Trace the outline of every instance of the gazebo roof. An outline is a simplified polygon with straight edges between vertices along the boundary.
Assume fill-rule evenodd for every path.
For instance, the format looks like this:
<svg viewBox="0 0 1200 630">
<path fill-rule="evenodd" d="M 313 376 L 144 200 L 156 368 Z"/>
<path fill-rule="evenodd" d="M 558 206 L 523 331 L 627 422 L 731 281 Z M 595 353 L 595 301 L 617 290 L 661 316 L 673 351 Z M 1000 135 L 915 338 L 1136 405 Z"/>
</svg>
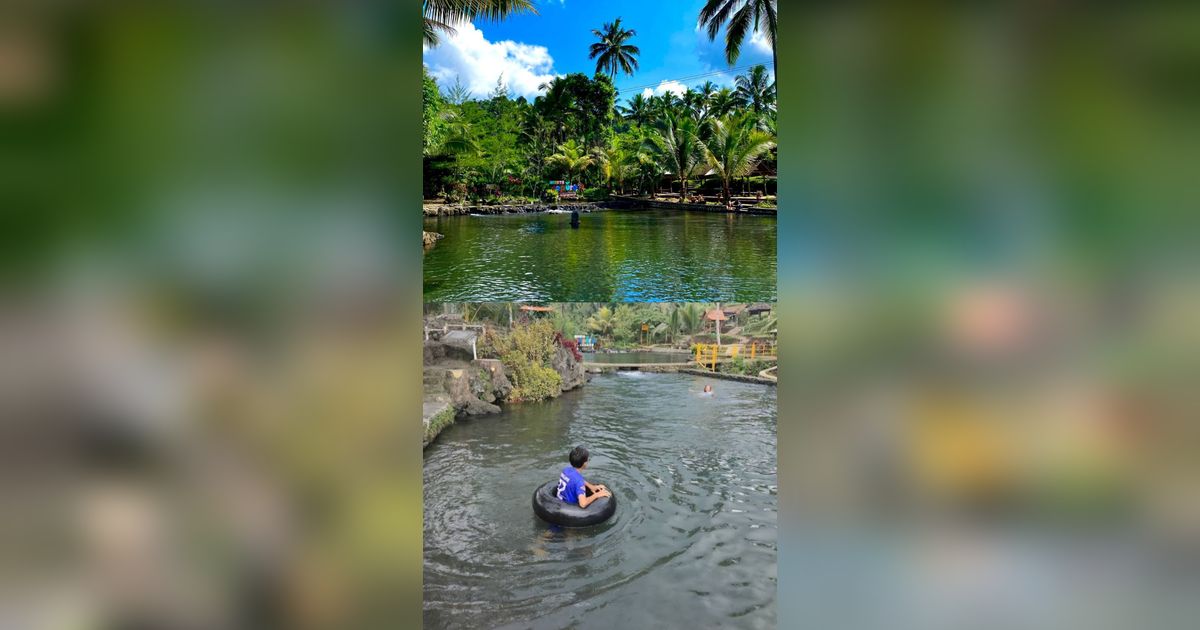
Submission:
<svg viewBox="0 0 1200 630">
<path fill-rule="evenodd" d="M 547 306 L 539 306 L 523 305 L 518 308 L 522 311 L 533 312 L 553 312 L 555 308 Z"/>
<path fill-rule="evenodd" d="M 705 319 L 716 321 L 723 321 L 727 319 L 726 315 L 722 310 L 718 309 L 713 309 L 705 313 Z"/>
<path fill-rule="evenodd" d="M 768 303 L 755 303 L 750 305 L 747 309 L 748 312 L 753 315 L 754 314 L 764 312 L 768 312 L 773 309 Z"/>
</svg>

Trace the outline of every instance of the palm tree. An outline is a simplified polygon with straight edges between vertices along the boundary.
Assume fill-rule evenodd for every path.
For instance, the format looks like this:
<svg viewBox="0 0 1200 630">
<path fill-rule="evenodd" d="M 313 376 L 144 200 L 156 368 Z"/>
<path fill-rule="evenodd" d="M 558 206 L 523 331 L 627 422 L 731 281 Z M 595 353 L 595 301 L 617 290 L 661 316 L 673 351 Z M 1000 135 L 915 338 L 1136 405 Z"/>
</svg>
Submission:
<svg viewBox="0 0 1200 630">
<path fill-rule="evenodd" d="M 737 116 L 733 116 L 713 121 L 711 137 L 706 141 L 701 141 L 707 162 L 721 179 L 723 186 L 723 200 L 727 207 L 730 203 L 730 183 L 733 178 L 749 174 L 763 154 L 767 152 L 774 144 L 771 136 L 757 129 L 755 120 L 750 112 Z"/>
<path fill-rule="evenodd" d="M 702 120 L 704 116 L 704 112 L 707 99 L 706 95 L 700 92 L 689 89 L 687 89 L 682 96 L 683 105 L 689 115 L 697 120 Z"/>
<path fill-rule="evenodd" d="M 739 98 L 759 116 L 774 109 L 777 91 L 775 82 L 771 81 L 764 66 L 760 64 L 752 67 L 746 75 L 739 75 L 735 78 L 736 92 Z"/>
<path fill-rule="evenodd" d="M 651 110 L 652 102 L 642 94 L 638 93 L 631 97 L 626 106 L 617 106 L 619 111 L 623 117 L 639 126 L 643 126 L 649 122 L 652 114 Z"/>
<path fill-rule="evenodd" d="M 576 174 L 581 174 L 594 163 L 594 158 L 586 153 L 585 149 L 573 139 L 557 147 L 559 152 L 544 158 L 547 164 L 560 167 L 567 175 L 569 180 L 573 180 Z"/>
<path fill-rule="evenodd" d="M 725 47 L 727 63 L 732 66 L 740 56 L 740 49 L 747 33 L 751 31 L 762 32 L 772 49 L 773 61 L 777 62 L 776 44 L 777 22 L 777 0 L 707 0 L 699 15 L 698 26 L 706 27 L 710 41 L 714 40 L 720 31 L 721 26 L 727 22 Z"/>
<path fill-rule="evenodd" d="M 536 14 L 533 0 L 423 0 L 423 39 L 425 44 L 432 47 L 440 43 L 440 34 L 452 35 L 456 32 L 452 25 L 457 22 L 471 21 L 478 18 L 499 21 L 513 14 L 527 11 Z"/>
<path fill-rule="evenodd" d="M 601 30 L 591 30 L 601 41 L 591 44 L 589 59 L 597 59 L 596 72 L 607 72 L 610 78 L 614 78 L 618 69 L 631 76 L 639 67 L 636 57 L 640 52 L 639 47 L 624 43 L 637 33 L 633 30 L 622 30 L 620 17 L 612 23 L 605 23 Z"/>
<path fill-rule="evenodd" d="M 660 123 L 655 141 L 659 153 L 667 165 L 673 169 L 681 185 L 681 200 L 687 196 L 687 178 L 695 172 L 703 157 L 698 135 L 699 131 L 697 121 L 687 116 L 667 115 Z"/>
<path fill-rule="evenodd" d="M 614 324 L 614 312 L 607 306 L 603 306 L 593 315 L 587 318 L 586 325 L 589 331 L 602 336 L 608 336 L 613 332 Z"/>
<path fill-rule="evenodd" d="M 707 108 L 711 115 L 718 118 L 725 117 L 742 105 L 742 101 L 736 92 L 727 87 L 724 87 L 710 95 Z"/>
<path fill-rule="evenodd" d="M 613 149 L 598 146 L 592 148 L 590 155 L 592 159 L 592 164 L 596 169 L 601 181 L 611 190 L 611 181 L 614 175 L 614 166 Z"/>
</svg>

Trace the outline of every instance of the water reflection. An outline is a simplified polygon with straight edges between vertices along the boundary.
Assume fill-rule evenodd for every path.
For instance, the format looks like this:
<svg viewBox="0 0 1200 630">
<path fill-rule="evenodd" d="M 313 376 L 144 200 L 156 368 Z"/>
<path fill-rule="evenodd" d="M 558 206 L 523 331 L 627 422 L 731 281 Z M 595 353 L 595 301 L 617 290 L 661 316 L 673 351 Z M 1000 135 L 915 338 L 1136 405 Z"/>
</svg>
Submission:
<svg viewBox="0 0 1200 630">
<path fill-rule="evenodd" d="M 639 210 L 583 213 L 578 228 L 572 230 L 569 214 L 530 214 L 487 216 L 454 216 L 425 219 L 424 230 L 445 234 L 424 256 L 424 297 L 426 301 L 773 301 L 776 297 L 776 218 L 763 216 L 742 216 L 718 213 Z"/>
</svg>

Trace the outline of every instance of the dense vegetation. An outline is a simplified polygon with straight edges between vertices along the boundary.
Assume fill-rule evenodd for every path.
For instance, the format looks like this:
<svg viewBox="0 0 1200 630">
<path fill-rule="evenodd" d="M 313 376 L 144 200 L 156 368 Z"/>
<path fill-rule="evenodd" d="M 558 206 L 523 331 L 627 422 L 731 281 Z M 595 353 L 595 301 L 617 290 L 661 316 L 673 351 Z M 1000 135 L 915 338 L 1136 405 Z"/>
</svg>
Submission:
<svg viewBox="0 0 1200 630">
<path fill-rule="evenodd" d="M 458 83 L 441 87 L 426 69 L 424 75 L 424 195 L 449 201 L 501 201 L 549 197 L 546 181 L 560 179 L 583 185 L 585 198 L 598 199 L 610 193 L 654 195 L 667 177 L 676 192 L 720 194 L 725 203 L 739 190 L 773 193 L 774 177 L 747 178 L 761 162 L 765 173 L 775 172 L 776 89 L 766 67 L 761 65 L 736 78 L 736 88 L 719 88 L 709 81 L 679 95 L 670 92 L 648 98 L 638 93 L 619 106 L 612 80 L 602 71 L 590 78 L 579 72 L 552 79 L 532 102 L 523 97 L 513 98 L 501 80 L 488 96 L 476 99 Z M 611 58 L 599 60 L 612 72 Z"/>
<path fill-rule="evenodd" d="M 561 392 L 562 377 L 552 366 L 552 361 L 560 345 L 559 339 L 549 321 L 536 321 L 523 326 L 518 326 L 508 330 L 489 329 L 482 341 L 480 349 L 483 356 L 499 359 L 505 366 L 513 386 L 509 401 L 538 401 L 555 396 Z"/>
<path fill-rule="evenodd" d="M 537 316 L 536 322 L 545 329 L 538 333 L 546 348 L 552 348 L 555 331 L 568 340 L 576 334 L 589 334 L 601 339 L 606 347 L 626 347 L 647 344 L 708 340 L 705 334 L 713 331 L 713 322 L 704 319 L 704 314 L 718 305 L 699 303 L 563 303 L 553 305 L 553 313 Z M 531 318 L 519 312 L 519 304 L 493 302 L 472 304 L 426 304 L 426 311 L 430 313 L 455 312 L 469 322 L 488 322 L 505 327 L 511 322 Z M 767 339 L 778 326 L 774 309 L 768 312 L 744 318 L 739 324 L 743 336 Z M 649 328 L 644 334 L 640 328 L 644 323 Z M 495 356 L 501 358 L 502 350 L 497 350 Z M 731 325 L 726 324 L 723 330 L 728 331 Z"/>
</svg>

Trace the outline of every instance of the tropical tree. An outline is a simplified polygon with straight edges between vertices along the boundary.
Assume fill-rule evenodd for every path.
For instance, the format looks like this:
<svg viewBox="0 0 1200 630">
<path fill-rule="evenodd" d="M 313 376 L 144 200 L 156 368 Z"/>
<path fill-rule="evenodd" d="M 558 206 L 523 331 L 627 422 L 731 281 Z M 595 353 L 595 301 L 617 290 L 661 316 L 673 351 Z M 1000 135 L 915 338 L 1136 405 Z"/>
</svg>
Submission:
<svg viewBox="0 0 1200 630">
<path fill-rule="evenodd" d="M 676 305 L 671 308 L 669 313 L 667 323 L 668 327 L 669 337 L 672 343 L 674 342 L 676 333 L 679 331 L 682 324 L 682 319 L 681 308 Z"/>
<path fill-rule="evenodd" d="M 630 98 L 627 105 L 623 106 L 618 106 L 618 110 L 624 118 L 631 121 L 639 126 L 644 126 L 650 123 L 653 113 L 651 109 L 652 104 L 643 94 L 639 93 Z"/>
<path fill-rule="evenodd" d="M 447 89 L 443 99 L 454 105 L 461 105 L 470 99 L 471 93 L 469 89 L 461 83 L 460 77 L 456 76 L 454 85 Z"/>
<path fill-rule="evenodd" d="M 593 34 L 597 36 L 600 41 L 591 45 L 589 59 L 597 59 L 596 68 L 597 73 L 606 72 L 610 78 L 614 78 L 618 70 L 623 71 L 626 75 L 631 75 L 639 68 L 636 56 L 640 54 L 639 47 L 625 43 L 637 33 L 633 29 L 621 29 L 621 18 L 619 17 L 612 23 L 604 23 L 602 30 L 592 29 Z"/>
<path fill-rule="evenodd" d="M 760 64 L 752 67 L 746 75 L 740 75 L 735 78 L 736 93 L 742 102 L 760 116 L 774 109 L 777 91 L 775 82 L 771 81 L 764 66 Z"/>
<path fill-rule="evenodd" d="M 558 167 L 573 181 L 576 175 L 580 175 L 595 162 L 595 158 L 573 139 L 558 146 L 558 152 L 545 158 L 547 164 Z"/>
<path fill-rule="evenodd" d="M 740 107 L 744 107 L 744 103 L 736 92 L 727 87 L 718 90 L 710 95 L 707 107 L 710 114 L 715 117 L 724 117 L 730 114 Z"/>
<path fill-rule="evenodd" d="M 586 325 L 589 331 L 599 335 L 611 335 L 613 331 L 615 322 L 613 311 L 607 306 L 603 306 L 592 315 L 587 318 Z"/>
<path fill-rule="evenodd" d="M 694 174 L 704 158 L 698 136 L 699 128 L 695 120 L 687 116 L 667 115 L 659 124 L 658 133 L 654 138 L 658 153 L 669 168 L 673 170 L 681 185 L 681 199 L 687 195 L 687 178 Z"/>
<path fill-rule="evenodd" d="M 524 12 L 537 13 L 533 0 L 423 0 L 423 39 L 425 44 L 432 47 L 439 45 L 441 34 L 452 35 L 456 32 L 452 24 L 481 18 L 493 21 L 499 21 L 513 14 Z"/>
<path fill-rule="evenodd" d="M 742 44 L 747 34 L 752 31 L 762 33 L 772 48 L 773 62 L 777 62 L 776 42 L 777 26 L 777 0 L 707 0 L 699 15 L 698 26 L 706 27 L 710 41 L 714 40 L 720 31 L 722 24 L 726 25 L 726 40 L 725 49 L 727 62 L 731 67 L 739 57 Z"/>
<path fill-rule="evenodd" d="M 711 134 L 708 140 L 700 140 L 707 162 L 722 180 L 722 198 L 727 207 L 730 203 L 730 183 L 733 178 L 744 176 L 750 173 L 759 160 L 774 144 L 771 136 L 757 129 L 755 120 L 752 114 L 748 112 L 739 116 L 733 116 L 713 121 Z"/>
</svg>

